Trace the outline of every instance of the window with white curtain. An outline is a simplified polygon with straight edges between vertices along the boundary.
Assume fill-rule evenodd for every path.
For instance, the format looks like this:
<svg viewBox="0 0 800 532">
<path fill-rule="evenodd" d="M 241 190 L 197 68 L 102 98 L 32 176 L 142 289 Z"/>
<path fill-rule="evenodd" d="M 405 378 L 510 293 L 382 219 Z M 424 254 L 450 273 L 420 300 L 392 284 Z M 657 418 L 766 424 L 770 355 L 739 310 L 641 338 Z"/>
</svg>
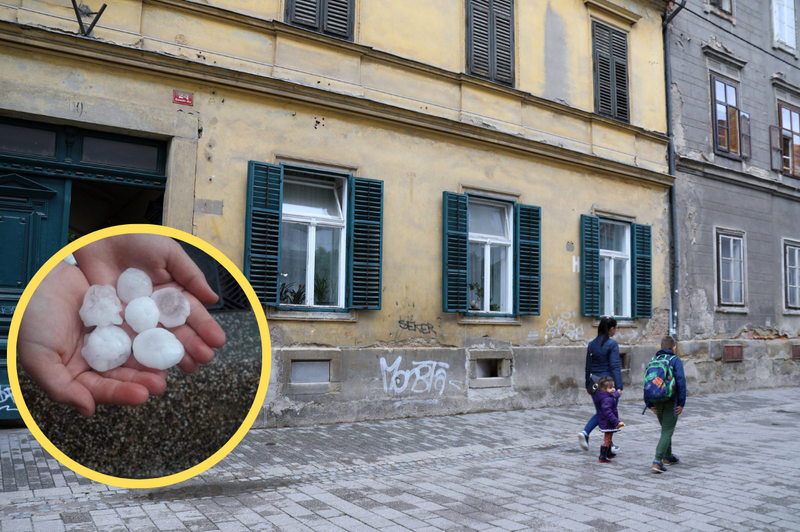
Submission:
<svg viewBox="0 0 800 532">
<path fill-rule="evenodd" d="M 795 13 L 794 0 L 772 0 L 773 16 L 774 38 L 776 43 L 781 43 L 793 49 L 796 48 L 795 21 Z"/>
<path fill-rule="evenodd" d="M 469 208 L 469 277 L 470 311 L 512 313 L 512 247 L 513 237 L 511 204 L 499 202 L 483 201 L 470 197 Z"/>
<path fill-rule="evenodd" d="M 744 280 L 744 253 L 743 246 L 744 242 L 741 236 L 717 234 L 718 256 L 718 291 L 719 303 L 723 305 L 744 306 L 745 289 Z"/>
<path fill-rule="evenodd" d="M 786 307 L 795 310 L 800 309 L 800 247 L 797 245 L 785 244 L 785 263 L 786 279 L 785 283 L 786 289 Z"/>
<path fill-rule="evenodd" d="M 599 266 L 600 282 L 600 296 L 601 314 L 605 316 L 630 317 L 631 313 L 630 303 L 631 297 L 630 230 L 630 224 L 601 219 L 599 224 L 600 234 L 600 262 Z"/>
<path fill-rule="evenodd" d="M 326 178 L 295 178 L 287 173 L 283 186 L 281 241 L 281 265 L 280 294 L 281 304 L 315 307 L 342 307 L 344 303 L 345 239 L 345 207 L 346 183 L 344 179 Z"/>
</svg>

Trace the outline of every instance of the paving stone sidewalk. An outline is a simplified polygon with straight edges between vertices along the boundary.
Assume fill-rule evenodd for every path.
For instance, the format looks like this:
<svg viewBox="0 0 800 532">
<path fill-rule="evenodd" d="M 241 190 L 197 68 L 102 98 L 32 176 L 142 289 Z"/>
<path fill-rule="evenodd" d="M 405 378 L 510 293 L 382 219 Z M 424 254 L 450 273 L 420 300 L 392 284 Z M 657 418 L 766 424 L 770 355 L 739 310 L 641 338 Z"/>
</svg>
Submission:
<svg viewBox="0 0 800 532">
<path fill-rule="evenodd" d="M 171 530 L 216 531 L 274 530 L 299 531 L 421 530 L 666 531 L 800 531 L 800 462 L 796 459 L 800 437 L 800 387 L 691 397 L 675 431 L 674 448 L 684 462 L 661 475 L 651 474 L 650 465 L 660 428 L 651 412 L 643 416 L 641 402 L 620 402 L 620 416 L 628 425 L 614 440 L 623 448 L 613 465 L 597 462 L 600 433 L 593 435 L 591 452 L 580 451 L 576 435 L 594 409 L 589 402 L 582 406 L 288 429 L 254 430 L 220 464 L 190 481 L 160 489 L 130 490 L 98 484 L 73 473 L 46 454 L 26 429 L 0 429 L 0 532 Z"/>
</svg>

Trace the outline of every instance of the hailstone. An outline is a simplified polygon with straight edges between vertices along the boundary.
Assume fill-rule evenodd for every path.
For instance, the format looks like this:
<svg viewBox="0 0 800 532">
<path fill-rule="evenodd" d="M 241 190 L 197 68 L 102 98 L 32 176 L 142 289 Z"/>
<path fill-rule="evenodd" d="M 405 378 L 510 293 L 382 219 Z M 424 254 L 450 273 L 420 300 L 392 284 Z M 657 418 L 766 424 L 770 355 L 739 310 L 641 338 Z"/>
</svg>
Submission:
<svg viewBox="0 0 800 532">
<path fill-rule="evenodd" d="M 101 326 L 118 325 L 122 324 L 122 319 L 120 315 L 122 308 L 120 301 L 113 286 L 109 285 L 92 285 L 85 295 L 83 303 L 79 312 L 85 326 L 90 327 L 96 325 Z"/>
<path fill-rule="evenodd" d="M 126 362 L 131 353 L 131 339 L 123 329 L 114 325 L 108 326 L 99 326 L 91 333 L 84 336 L 84 345 L 81 351 L 84 358 L 92 369 L 99 372 L 107 371 L 120 366 Z"/>
<path fill-rule="evenodd" d="M 184 352 L 184 348 L 181 342 L 169 330 L 158 328 L 152 328 L 136 336 L 133 342 L 133 354 L 137 361 L 143 365 L 154 369 L 165 370 L 177 364 L 182 359 Z"/>
<path fill-rule="evenodd" d="M 181 291 L 173 287 L 169 287 L 154 291 L 150 297 L 156 302 L 160 315 L 159 320 L 164 327 L 171 328 L 184 324 L 190 313 L 190 305 L 189 300 L 185 297 Z"/>
<path fill-rule="evenodd" d="M 141 333 L 147 330 L 157 327 L 159 319 L 159 311 L 158 307 L 153 299 L 145 296 L 146 297 L 138 297 L 132 300 L 127 306 L 125 310 L 125 322 L 129 324 L 136 333 Z"/>
<path fill-rule="evenodd" d="M 144 271 L 134 268 L 127 268 L 120 276 L 117 281 L 117 291 L 120 299 L 125 303 L 129 303 L 134 299 L 140 297 L 145 297 L 150 296 L 153 291 L 153 287 L 151 279 Z"/>
</svg>

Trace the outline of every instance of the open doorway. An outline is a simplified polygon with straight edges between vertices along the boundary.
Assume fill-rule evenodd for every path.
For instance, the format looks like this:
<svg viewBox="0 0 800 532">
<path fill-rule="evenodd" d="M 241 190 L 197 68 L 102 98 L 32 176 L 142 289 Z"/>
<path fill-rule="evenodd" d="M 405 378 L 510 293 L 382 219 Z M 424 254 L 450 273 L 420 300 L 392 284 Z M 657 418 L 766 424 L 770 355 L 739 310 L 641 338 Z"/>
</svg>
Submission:
<svg viewBox="0 0 800 532">
<path fill-rule="evenodd" d="M 122 184 L 83 180 L 73 180 L 70 202 L 68 238 L 70 242 L 80 237 L 100 229 L 123 224 L 151 224 L 160 225 L 162 217 L 164 193 L 163 189 L 146 188 Z"/>
</svg>

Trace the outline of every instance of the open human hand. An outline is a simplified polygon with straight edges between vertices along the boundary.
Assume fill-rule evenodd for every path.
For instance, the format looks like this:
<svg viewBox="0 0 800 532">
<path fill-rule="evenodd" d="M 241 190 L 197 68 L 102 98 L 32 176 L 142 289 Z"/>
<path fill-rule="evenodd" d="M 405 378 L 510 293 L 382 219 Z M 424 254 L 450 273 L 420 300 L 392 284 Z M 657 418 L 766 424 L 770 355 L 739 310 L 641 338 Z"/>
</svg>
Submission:
<svg viewBox="0 0 800 532">
<path fill-rule="evenodd" d="M 190 373 L 214 358 L 213 348 L 224 346 L 225 333 L 202 304 L 215 302 L 218 298 L 207 284 L 201 271 L 175 241 L 155 235 L 118 235 L 87 245 L 74 253 L 80 268 L 63 263 L 58 264 L 45 278 L 31 297 L 22 320 L 17 346 L 21 365 L 54 401 L 71 405 L 86 417 L 93 415 L 97 404 L 142 405 L 152 395 L 159 395 L 166 390 L 166 372 L 144 367 L 131 356 L 123 366 L 104 372 L 97 372 L 89 367 L 81 353 L 85 336 L 91 329 L 83 325 L 79 313 L 85 294 L 91 284 L 116 284 L 116 280 L 125 269 L 132 267 L 141 269 L 150 275 L 156 290 L 170 285 L 183 290 L 190 302 L 191 312 L 186 323 L 171 330 L 184 346 L 185 353 L 178 367 Z M 132 331 L 126 323 L 123 327 L 131 336 Z"/>
<path fill-rule="evenodd" d="M 178 366 L 186 372 L 196 371 L 199 365 L 209 363 L 214 357 L 214 349 L 225 344 L 225 333 L 202 305 L 217 302 L 218 298 L 206 281 L 202 272 L 176 241 L 163 236 L 146 234 L 128 234 L 108 237 L 86 245 L 73 254 L 90 285 L 105 284 L 115 285 L 121 273 L 131 267 L 144 271 L 152 279 L 154 291 L 166 287 L 174 287 L 181 289 L 190 302 L 190 314 L 185 325 L 170 329 L 184 346 L 186 352 Z"/>
<path fill-rule="evenodd" d="M 78 313 L 89 285 L 84 275 L 77 267 L 60 262 L 45 278 L 31 297 L 21 323 L 17 345 L 18 358 L 21 365 L 42 388 L 52 400 L 73 406 L 84 416 L 89 417 L 94 413 L 97 404 L 105 403 L 131 406 L 143 404 L 152 395 L 159 395 L 166 390 L 166 372 L 143 367 L 132 357 L 121 367 L 101 373 L 92 370 L 81 354 L 85 336 L 91 329 L 84 326 Z"/>
</svg>

